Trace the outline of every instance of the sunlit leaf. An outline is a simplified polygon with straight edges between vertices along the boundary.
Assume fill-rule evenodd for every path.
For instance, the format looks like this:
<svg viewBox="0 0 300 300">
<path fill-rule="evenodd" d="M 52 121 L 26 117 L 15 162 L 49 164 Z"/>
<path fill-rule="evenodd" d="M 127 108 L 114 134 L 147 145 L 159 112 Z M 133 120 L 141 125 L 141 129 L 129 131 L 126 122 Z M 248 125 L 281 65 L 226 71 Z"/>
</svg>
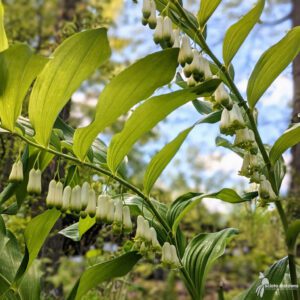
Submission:
<svg viewBox="0 0 300 300">
<path fill-rule="evenodd" d="M 53 58 L 49 61 L 35 82 L 30 99 L 29 108 L 29 116 L 36 133 L 36 141 L 45 146 L 48 146 L 49 141 L 54 123 L 59 113 L 75 91 L 80 87 L 81 83 L 91 75 L 110 55 L 110 50 L 107 38 L 107 31 L 103 28 L 88 30 L 75 34 L 67 39 L 57 48 L 53 54 Z"/>
<path fill-rule="evenodd" d="M 159 122 L 167 117 L 174 110 L 188 102 L 194 99 L 196 95 L 200 96 L 210 95 L 216 88 L 219 84 L 220 80 L 210 80 L 194 88 L 181 90 L 167 94 L 156 96 L 147 100 L 136 109 L 126 123 L 124 129 L 118 134 L 114 136 L 108 148 L 107 161 L 109 167 L 114 173 L 121 162 L 128 153 L 136 141 L 144 134 L 154 127 Z"/>
<path fill-rule="evenodd" d="M 259 20 L 261 14 L 264 8 L 265 0 L 259 0 L 252 9 L 237 22 L 228 29 L 225 35 L 223 43 L 223 57 L 225 65 L 228 66 L 235 55 L 251 31 L 255 25 Z"/>
<path fill-rule="evenodd" d="M 128 112 L 134 105 L 150 96 L 158 88 L 170 82 L 174 77 L 177 64 L 178 49 L 173 48 L 165 50 L 149 55 L 133 64 L 118 75 L 107 85 L 100 95 L 97 106 L 94 120 L 89 126 L 77 129 L 74 138 L 74 151 L 77 156 L 82 159 L 85 157 L 88 149 L 97 135 L 114 122 L 122 115 Z"/>
<path fill-rule="evenodd" d="M 126 275 L 133 267 L 137 263 L 141 257 L 137 252 L 128 252 L 128 253 L 106 262 L 97 264 L 92 266 L 85 270 L 71 292 L 67 299 L 68 300 L 75 300 L 79 299 L 83 296 L 90 290 L 95 287 L 102 282 L 110 280 L 117 277 L 121 277 Z"/>
<path fill-rule="evenodd" d="M 4 10 L 2 2 L 2 0 L 0 0 L 0 52 L 6 50 L 8 47 L 8 42 L 4 26 Z"/>
<path fill-rule="evenodd" d="M 40 55 L 35 55 L 27 45 L 23 44 L 17 44 L 12 46 L 8 49 L 0 53 L 0 112 L 1 126 L 11 131 L 14 131 L 16 121 L 21 112 L 23 101 L 32 82 L 42 69 L 48 60 Z"/>
<path fill-rule="evenodd" d="M 202 28 L 203 28 L 207 22 L 208 20 L 214 12 L 221 2 L 221 0 L 201 0 L 200 4 L 200 8 L 197 17 L 198 15 L 198 21 L 201 29 Z"/>
<path fill-rule="evenodd" d="M 300 51 L 300 26 L 298 26 L 289 31 L 283 39 L 269 49 L 261 56 L 254 69 L 250 77 L 248 84 L 247 90 L 247 94 L 248 102 L 251 108 L 253 108 L 257 102 L 264 93 L 272 83 L 279 75 L 294 59 Z"/>
<path fill-rule="evenodd" d="M 228 228 L 216 233 L 202 233 L 193 238 L 186 248 L 183 258 L 183 263 L 193 282 L 194 286 L 193 292 L 194 294 L 194 299 L 201 299 L 204 291 L 204 286 L 207 275 L 212 266 L 217 259 L 224 254 L 226 245 L 232 237 L 238 233 L 237 229 L 232 228 Z"/>
<path fill-rule="evenodd" d="M 286 150 L 300 142 L 300 124 L 298 123 L 297 123 L 284 132 L 276 141 L 271 149 L 270 154 L 270 159 L 272 164 L 276 164 L 275 163 L 281 156 Z"/>
</svg>

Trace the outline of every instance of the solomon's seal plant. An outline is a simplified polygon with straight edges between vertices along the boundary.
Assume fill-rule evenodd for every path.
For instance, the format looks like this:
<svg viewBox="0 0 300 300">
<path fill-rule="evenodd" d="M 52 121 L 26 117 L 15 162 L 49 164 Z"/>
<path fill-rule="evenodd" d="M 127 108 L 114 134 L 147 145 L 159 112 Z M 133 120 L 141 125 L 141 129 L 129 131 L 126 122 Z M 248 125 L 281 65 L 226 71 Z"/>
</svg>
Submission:
<svg viewBox="0 0 300 300">
<path fill-rule="evenodd" d="M 80 32 L 67 39 L 55 50 L 50 59 L 37 55 L 25 44 L 8 45 L 4 29 L 0 25 L 0 78 L 7 79 L 0 82 L 0 108 L 1 132 L 13 135 L 25 142 L 25 148 L 20 150 L 22 155 L 12 167 L 9 184 L 0 195 L 1 214 L 9 211 L 16 214 L 22 205 L 27 192 L 36 195 L 41 194 L 41 174 L 54 157 L 70 164 L 66 178 L 55 177 L 50 181 L 46 198 L 47 210 L 30 221 L 25 231 L 25 255 L 15 268 L 0 269 L 0 280 L 4 279 L 0 291 L 1 296 L 11 292 L 16 293 L 23 299 L 22 290 L 18 288 L 25 277 L 31 276 L 28 271 L 56 221 L 71 213 L 77 220 L 81 238 L 91 226 L 97 223 L 107 224 L 115 235 L 133 233 L 132 247 L 128 252 L 107 262 L 92 265 L 83 272 L 67 299 L 80 299 L 91 288 L 102 282 L 128 273 L 143 256 L 156 259 L 152 261 L 174 269 L 179 273 L 192 299 L 198 300 L 203 298 L 206 275 L 214 262 L 224 253 L 227 243 L 238 233 L 237 229 L 229 228 L 213 233 L 201 233 L 188 240 L 180 226 L 181 220 L 204 198 L 216 198 L 232 204 L 257 200 L 262 209 L 271 204 L 275 206 L 280 216 L 287 245 L 286 256 L 274 264 L 265 274 L 270 280 L 276 276 L 278 284 L 287 272 L 292 284 L 297 285 L 297 271 L 295 261 L 295 242 L 300 229 L 299 223 L 287 220 L 280 193 L 282 180 L 286 174 L 282 153 L 300 141 L 299 126 L 293 123 L 272 146 L 264 145 L 257 126 L 255 105 L 270 85 L 300 51 L 300 28 L 296 27 L 289 31 L 284 38 L 264 53 L 257 63 L 249 79 L 246 99 L 240 92 L 234 82 L 234 68 L 231 61 L 254 26 L 258 22 L 266 1 L 258 0 L 253 9 L 227 30 L 223 43 L 223 58 L 217 58 L 205 39 L 208 33 L 207 22 L 221 1 L 211 0 L 202 0 L 199 12 L 196 16 L 187 10 L 179 0 L 143 0 L 141 17 L 142 23 L 152 29 L 154 42 L 163 48 L 138 60 L 112 79 L 100 94 L 93 120 L 87 127 L 73 129 L 59 118 L 59 114 L 72 95 L 93 72 L 108 59 L 111 53 L 106 28 L 99 28 Z M 219 123 L 220 134 L 234 136 L 233 145 L 223 137 L 216 141 L 225 141 L 225 146 L 244 158 L 239 175 L 249 178 L 249 182 L 254 184 L 252 192 L 241 195 L 229 187 L 210 193 L 189 193 L 178 198 L 169 206 L 152 197 L 152 189 L 157 179 L 174 156 L 192 129 L 203 123 Z M 145 172 L 143 191 L 128 181 L 123 171 L 126 167 L 124 161 L 128 153 L 140 137 L 178 108 L 191 100 L 201 115 L 199 121 L 184 130 L 152 158 Z M 107 147 L 99 138 L 100 133 L 135 106 L 135 108 L 122 130 L 114 136 Z M 153 95 L 156 90 L 173 82 L 179 87 L 173 92 Z M 7 200 L 20 190 L 25 191 L 13 208 L 7 207 Z M 22 104 L 27 92 L 29 96 L 28 118 L 20 115 Z M 238 299 L 253 299 L 256 287 L 255 283 Z M 1 240 L 13 238 L 1 224 Z M 111 193 L 109 186 L 113 183 L 120 186 L 121 193 Z M 99 186 L 95 174 L 108 180 L 106 186 Z M 299 290 L 293 289 L 288 299 L 299 299 Z M 276 291 L 271 290 L 267 293 L 270 300 Z"/>
</svg>

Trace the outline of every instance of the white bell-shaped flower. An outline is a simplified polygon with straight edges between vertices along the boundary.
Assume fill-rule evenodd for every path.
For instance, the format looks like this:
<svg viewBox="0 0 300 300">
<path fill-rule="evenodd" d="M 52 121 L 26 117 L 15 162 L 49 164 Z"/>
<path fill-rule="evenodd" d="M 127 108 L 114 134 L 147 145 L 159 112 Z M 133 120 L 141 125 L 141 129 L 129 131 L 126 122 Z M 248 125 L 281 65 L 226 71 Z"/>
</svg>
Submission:
<svg viewBox="0 0 300 300">
<path fill-rule="evenodd" d="M 59 209 L 62 207 L 63 188 L 63 184 L 61 182 L 57 182 L 55 187 L 54 198 L 54 206 Z"/>
<path fill-rule="evenodd" d="M 220 132 L 227 135 L 231 133 L 230 113 L 229 112 L 226 108 L 224 108 L 221 115 L 220 126 Z"/>
<path fill-rule="evenodd" d="M 184 35 L 182 38 L 181 43 L 181 45 L 178 58 L 178 62 L 183 66 L 187 63 L 192 63 L 193 59 L 193 53 L 191 48 L 190 43 L 188 36 Z"/>
<path fill-rule="evenodd" d="M 155 2 L 152 0 L 151 1 L 151 13 L 148 19 L 149 28 L 151 29 L 155 29 L 157 25 L 156 8 Z"/>
<path fill-rule="evenodd" d="M 277 199 L 277 197 L 273 190 L 273 189 L 270 182 L 268 181 L 264 175 L 262 175 L 260 179 L 261 179 L 258 192 L 259 192 L 259 196 L 264 200 L 273 201 Z"/>
<path fill-rule="evenodd" d="M 156 230 L 152 227 L 148 230 L 150 231 L 151 239 L 152 247 L 156 250 L 162 249 L 161 248 L 161 247 L 158 241 L 157 236 Z"/>
<path fill-rule="evenodd" d="M 79 213 L 81 210 L 81 189 L 79 185 L 76 185 L 72 190 L 71 196 L 71 200 L 70 207 L 71 211 L 73 211 Z"/>
<path fill-rule="evenodd" d="M 122 212 L 123 216 L 123 228 L 125 233 L 130 233 L 132 230 L 132 223 L 130 214 L 130 210 L 128 206 L 123 206 Z"/>
<path fill-rule="evenodd" d="M 108 208 L 108 203 L 110 199 L 111 198 L 107 195 L 106 195 L 102 194 L 104 195 L 99 195 L 97 203 L 96 216 L 96 220 L 99 221 L 106 221 L 107 214 Z"/>
<path fill-rule="evenodd" d="M 71 198 L 72 188 L 69 186 L 67 186 L 64 188 L 62 202 L 62 206 L 61 210 L 64 212 L 65 212 L 70 208 L 70 204 Z"/>
<path fill-rule="evenodd" d="M 23 176 L 24 178 L 23 171 L 23 166 L 22 161 L 18 160 L 20 161 L 18 161 L 12 165 L 12 169 L 10 174 L 9 177 L 9 181 L 12 182 L 19 182 L 23 181 Z"/>
<path fill-rule="evenodd" d="M 94 190 L 95 189 L 90 188 L 89 190 L 88 199 L 88 204 L 86 208 L 86 212 L 89 216 L 93 218 L 96 214 L 96 194 Z"/>
<path fill-rule="evenodd" d="M 251 148 L 255 141 L 254 135 L 253 131 L 247 128 L 243 128 L 236 131 L 236 136 L 234 141 L 234 145 L 240 148 L 248 150 Z"/>
<path fill-rule="evenodd" d="M 41 192 L 41 172 L 39 169 L 35 170 L 36 169 L 31 169 L 29 173 L 29 178 L 27 186 L 27 192 L 30 194 L 40 194 Z"/>
<path fill-rule="evenodd" d="M 211 70 L 210 65 L 208 60 L 203 58 L 203 62 L 204 76 L 205 80 L 208 80 L 213 78 L 213 75 Z"/>
<path fill-rule="evenodd" d="M 227 108 L 231 101 L 229 94 L 226 89 L 223 83 L 221 83 L 217 88 L 214 94 L 215 100 L 217 103 Z"/>
<path fill-rule="evenodd" d="M 165 18 L 164 16 L 163 23 L 163 39 L 168 42 L 169 41 L 171 40 L 173 34 L 172 23 L 171 19 L 167 16 Z"/>
<path fill-rule="evenodd" d="M 86 209 L 88 204 L 89 198 L 89 196 L 90 186 L 88 182 L 84 182 L 81 188 L 81 209 L 84 210 Z"/>
<path fill-rule="evenodd" d="M 195 80 L 193 75 L 191 75 L 187 80 L 187 84 L 189 87 L 193 87 L 197 85 L 198 84 L 196 80 Z"/>
<path fill-rule="evenodd" d="M 115 206 L 114 216 L 113 227 L 113 231 L 118 234 L 119 234 L 122 232 L 123 214 L 123 204 L 121 200 L 119 198 L 117 201 L 116 199 Z"/>
<path fill-rule="evenodd" d="M 173 48 L 180 48 L 180 33 L 179 29 L 174 29 L 173 31 L 173 35 L 174 39 Z"/>
<path fill-rule="evenodd" d="M 53 178 L 53 180 L 51 180 L 48 187 L 48 191 L 46 199 L 46 203 L 48 208 L 51 208 L 55 206 L 55 196 L 56 186 L 56 182 Z"/>
<path fill-rule="evenodd" d="M 153 35 L 153 39 L 156 44 L 158 44 L 163 41 L 163 18 L 162 16 L 158 16 L 157 19 L 157 25 L 154 31 Z"/>
<path fill-rule="evenodd" d="M 179 259 L 177 255 L 176 247 L 173 245 L 170 246 L 171 256 L 172 264 L 170 264 L 174 267 L 180 267 L 180 263 Z"/>
<path fill-rule="evenodd" d="M 165 242 L 162 247 L 162 255 L 161 260 L 163 264 L 170 265 L 172 264 L 172 252 L 170 243 L 166 242 Z"/>
<path fill-rule="evenodd" d="M 137 218 L 137 227 L 136 232 L 135 239 L 143 239 L 144 237 L 144 230 L 145 232 L 144 225 L 144 220 L 143 216 L 139 215 Z"/>
<path fill-rule="evenodd" d="M 115 200 L 111 199 L 108 201 L 107 208 L 107 212 L 106 219 L 108 223 L 113 223 L 114 219 L 115 207 L 114 201 Z"/>
<path fill-rule="evenodd" d="M 201 77 L 202 79 L 204 75 L 203 62 L 202 64 L 203 58 L 201 54 L 196 50 L 194 48 L 192 51 L 193 55 L 193 59 L 191 65 L 190 63 L 190 68 L 193 75 L 198 77 L 200 79 Z"/>
<path fill-rule="evenodd" d="M 240 175 L 243 176 L 248 177 L 250 174 L 249 170 L 250 162 L 250 158 L 251 154 L 249 153 L 245 153 L 244 158 L 243 156 L 243 161 L 241 169 L 239 172 Z"/>
<path fill-rule="evenodd" d="M 142 13 L 144 18 L 147 19 L 150 17 L 151 13 L 151 0 L 143 0 L 142 9 Z"/>
<path fill-rule="evenodd" d="M 245 122 L 242 113 L 241 109 L 237 104 L 233 104 L 232 108 L 230 111 L 230 119 L 231 127 L 235 130 L 242 129 L 246 127 Z"/>
</svg>

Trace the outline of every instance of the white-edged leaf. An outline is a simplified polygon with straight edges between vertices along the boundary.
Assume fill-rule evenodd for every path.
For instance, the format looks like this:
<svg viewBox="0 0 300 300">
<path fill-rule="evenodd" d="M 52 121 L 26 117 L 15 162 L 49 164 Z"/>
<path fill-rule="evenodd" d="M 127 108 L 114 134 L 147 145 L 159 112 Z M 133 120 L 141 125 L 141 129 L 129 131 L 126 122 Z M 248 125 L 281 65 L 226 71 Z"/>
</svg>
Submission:
<svg viewBox="0 0 300 300">
<path fill-rule="evenodd" d="M 250 77 L 247 88 L 247 98 L 249 104 L 252 109 L 260 98 L 269 87 L 272 83 L 279 75 L 294 59 L 300 51 L 300 25 L 292 29 L 287 33 L 285 37 L 281 39 L 278 43 L 274 45 L 270 48 L 261 56 L 254 69 Z"/>
<path fill-rule="evenodd" d="M 179 107 L 192 100 L 194 100 L 198 94 L 203 96 L 212 94 L 221 81 L 214 79 L 201 84 L 194 88 L 186 89 L 177 91 L 167 94 L 160 95 L 149 99 L 143 103 L 133 112 L 131 116 L 125 124 L 125 126 L 122 131 L 114 136 L 108 148 L 107 155 L 107 163 L 111 171 L 115 172 L 124 158 L 138 139 L 144 134 L 150 130 L 159 122 L 164 119 L 173 111 Z"/>
<path fill-rule="evenodd" d="M 36 133 L 35 137 L 36 141 L 44 146 L 48 146 L 49 141 L 54 123 L 59 113 L 71 97 L 74 92 L 80 87 L 81 83 L 89 77 L 103 62 L 107 60 L 110 55 L 110 49 L 107 38 L 107 30 L 103 28 L 87 30 L 76 34 L 65 40 L 53 53 L 53 58 L 47 63 L 43 70 L 37 78 L 32 91 L 29 104 L 29 117 Z"/>
<path fill-rule="evenodd" d="M 0 53 L 8 48 L 8 42 L 4 26 L 4 10 L 2 2 L 2 0 L 0 0 Z"/>
<path fill-rule="evenodd" d="M 21 113 L 23 101 L 31 84 L 35 78 L 40 72 L 48 60 L 40 55 L 35 55 L 31 49 L 26 44 L 17 44 L 0 53 L 0 117 L 3 128 L 4 127 L 11 131 L 14 131 L 17 119 Z"/>
<path fill-rule="evenodd" d="M 258 0 L 254 7 L 237 22 L 230 27 L 227 31 L 224 38 L 223 45 L 223 57 L 225 65 L 228 66 L 235 55 L 251 31 L 255 25 L 259 20 L 265 4 L 265 0 Z"/>
<path fill-rule="evenodd" d="M 221 2 L 223 0 L 201 0 L 200 4 L 200 8 L 197 15 L 200 28 L 203 28 L 207 22 L 208 20 L 214 12 Z"/>
<path fill-rule="evenodd" d="M 106 86 L 100 95 L 98 102 L 94 119 L 92 123 L 86 127 L 76 129 L 74 137 L 74 152 L 79 158 L 83 159 L 94 139 L 108 126 L 117 120 L 117 118 L 126 113 L 135 105 L 139 102 L 151 96 L 156 89 L 165 85 L 173 79 L 177 66 L 178 48 L 168 49 L 149 55 L 144 58 L 139 60 L 112 79 L 110 83 Z"/>
<path fill-rule="evenodd" d="M 194 284 L 193 295 L 193 299 L 202 299 L 203 294 L 204 290 L 204 286 L 207 275 L 212 266 L 217 259 L 224 254 L 226 246 L 232 237 L 238 233 L 238 230 L 233 228 L 229 228 L 223 230 L 219 232 L 211 233 L 202 233 L 193 238 L 188 245 L 184 253 L 183 258 L 183 263 Z"/>
<path fill-rule="evenodd" d="M 284 132 L 276 141 L 272 147 L 269 154 L 271 163 L 275 165 L 276 162 L 286 150 L 300 142 L 300 123 L 297 123 Z"/>
</svg>

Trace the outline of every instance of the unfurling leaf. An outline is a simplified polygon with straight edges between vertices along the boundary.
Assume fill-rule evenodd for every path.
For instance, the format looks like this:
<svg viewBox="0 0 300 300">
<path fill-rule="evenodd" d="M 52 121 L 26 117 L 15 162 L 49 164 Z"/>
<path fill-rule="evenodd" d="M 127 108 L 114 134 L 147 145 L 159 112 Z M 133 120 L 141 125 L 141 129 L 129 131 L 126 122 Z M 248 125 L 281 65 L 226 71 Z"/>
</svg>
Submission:
<svg viewBox="0 0 300 300">
<path fill-rule="evenodd" d="M 2 2 L 2 0 L 0 0 L 0 53 L 8 48 L 8 42 L 4 26 L 4 10 Z"/>
<path fill-rule="evenodd" d="M 110 49 L 107 38 L 107 30 L 103 28 L 88 30 L 75 34 L 67 39 L 57 48 L 53 54 L 53 58 L 49 61 L 35 82 L 30 99 L 29 106 L 29 116 L 36 133 L 35 137 L 36 141 L 44 146 L 48 146 L 49 141 L 51 134 L 52 128 L 60 112 L 76 90 L 80 87 L 81 83 L 91 75 L 103 62 L 107 60 L 110 55 Z"/>
<path fill-rule="evenodd" d="M 224 39 L 223 46 L 223 57 L 225 65 L 228 66 L 235 55 L 251 31 L 255 25 L 259 20 L 261 14 L 263 10 L 265 2 L 264 0 L 259 0 L 254 7 L 236 23 L 231 26 L 227 31 Z"/>
<path fill-rule="evenodd" d="M 201 299 L 204 291 L 204 286 L 207 275 L 212 266 L 217 259 L 224 254 L 226 246 L 232 237 L 238 233 L 238 230 L 233 228 L 229 228 L 215 233 L 202 233 L 193 238 L 186 248 L 183 258 L 183 263 L 191 278 L 193 282 L 194 286 L 192 291 L 193 299 Z"/>
<path fill-rule="evenodd" d="M 294 59 L 300 51 L 300 26 L 297 26 L 289 31 L 283 39 L 269 49 L 261 56 L 254 69 L 250 77 L 248 84 L 247 90 L 247 94 L 248 102 L 251 108 L 254 108 L 255 105 L 260 98 L 272 83 L 279 75 Z"/>
<path fill-rule="evenodd" d="M 0 53 L 0 113 L 1 125 L 12 132 L 15 130 L 16 121 L 20 114 L 22 109 L 22 104 L 28 90 L 32 82 L 47 62 L 47 58 L 34 54 L 32 51 L 27 45 L 22 44 L 18 44 L 12 46 L 8 49 Z"/>
<path fill-rule="evenodd" d="M 174 77 L 177 66 L 178 49 L 173 48 L 165 50 L 149 55 L 133 64 L 118 75 L 107 85 L 100 95 L 97 106 L 94 121 L 87 127 L 77 129 L 74 138 L 74 152 L 80 159 L 84 158 L 90 145 L 100 132 L 117 120 L 117 118 L 126 113 L 135 105 L 139 102 L 149 97 L 158 88 L 163 86 L 171 81 Z"/>
<path fill-rule="evenodd" d="M 115 172 L 121 162 L 128 153 L 136 141 L 144 134 L 154 127 L 159 122 L 168 116 L 173 111 L 179 107 L 192 100 L 194 100 L 198 94 L 203 96 L 212 94 L 221 81 L 215 79 L 206 82 L 196 87 L 188 89 L 181 90 L 167 94 L 156 96 L 147 100 L 136 109 L 126 123 L 124 129 L 118 134 L 114 136 L 108 148 L 107 157 L 107 162 L 111 171 Z"/>
</svg>

